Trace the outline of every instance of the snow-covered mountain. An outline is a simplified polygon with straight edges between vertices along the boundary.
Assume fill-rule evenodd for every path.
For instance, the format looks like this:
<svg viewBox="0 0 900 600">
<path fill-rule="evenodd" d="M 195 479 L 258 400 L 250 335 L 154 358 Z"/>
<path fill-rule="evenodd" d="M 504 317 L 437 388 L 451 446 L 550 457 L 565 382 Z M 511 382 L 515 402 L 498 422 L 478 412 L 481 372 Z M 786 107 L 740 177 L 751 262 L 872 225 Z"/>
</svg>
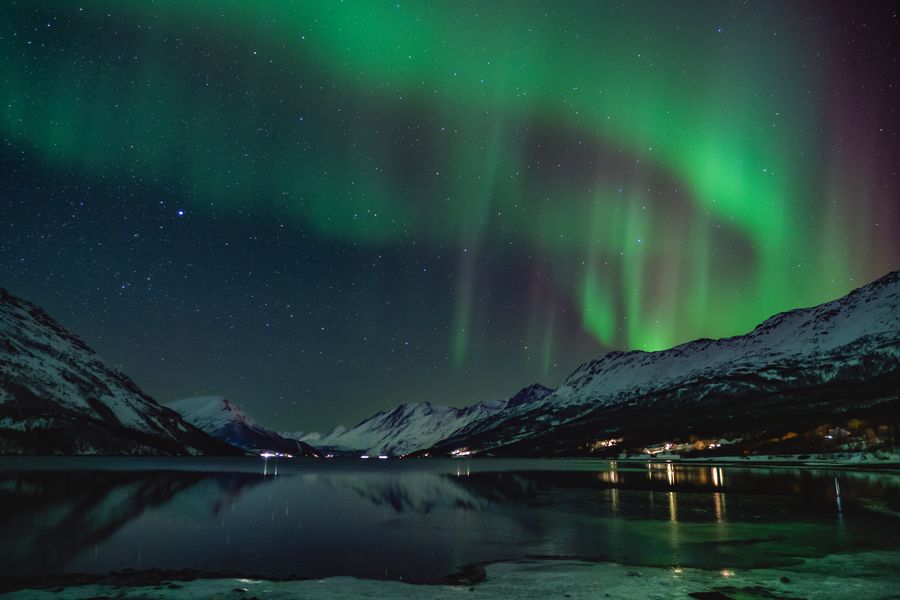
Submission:
<svg viewBox="0 0 900 600">
<path fill-rule="evenodd" d="M 620 402 L 625 398 L 644 395 L 650 390 L 693 382 L 715 373 L 726 373 L 731 376 L 756 375 L 764 379 L 789 382 L 797 379 L 796 373 L 784 371 L 787 365 L 794 370 L 802 363 L 814 368 L 812 376 L 823 383 L 838 379 L 864 357 L 879 359 L 875 371 L 896 369 L 900 348 L 900 270 L 859 289 L 840 299 L 811 308 L 793 310 L 772 316 L 746 335 L 716 340 L 696 340 L 665 351 L 612 353 L 583 365 L 570 376 L 552 397 L 544 401 L 558 406 Z M 846 359 L 823 361 L 824 357 Z"/>
<path fill-rule="evenodd" d="M 175 412 L 160 405 L 144 393 L 126 376 L 106 364 L 82 340 L 59 324 L 41 309 L 0 289 L 0 454 L 162 454 L 169 455 L 210 453 L 226 455 L 239 454 L 238 450 L 211 437 L 187 423 Z"/>
<path fill-rule="evenodd" d="M 225 398 L 218 396 L 181 399 L 166 405 L 177 412 L 188 422 L 212 436 L 229 444 L 254 453 L 268 451 L 292 454 L 296 456 L 318 456 L 317 452 L 307 444 L 297 440 L 284 437 L 277 433 L 259 426 L 239 407 Z"/>
<path fill-rule="evenodd" d="M 496 449 L 515 454 L 578 453 L 574 450 L 598 439 L 624 436 L 626 441 L 657 440 L 694 433 L 700 435 L 767 430 L 774 431 L 780 426 L 809 425 L 845 415 L 886 419 L 894 423 L 900 401 L 900 272 L 894 272 L 839 299 L 811 308 L 793 310 L 773 316 L 747 334 L 718 340 L 701 339 L 659 352 L 613 352 L 580 366 L 553 393 L 536 402 L 510 409 L 474 424 L 437 446 L 440 451 L 462 446 L 481 450 Z"/>
<path fill-rule="evenodd" d="M 427 402 L 401 405 L 389 412 L 380 412 L 351 428 L 340 426 L 327 435 L 308 434 L 301 439 L 323 450 L 334 450 L 340 452 L 356 452 L 372 455 L 402 455 L 426 448 L 465 429 L 472 424 L 480 422 L 500 413 L 509 407 L 520 407 L 543 398 L 552 391 L 538 384 L 534 384 L 522 390 L 511 399 L 484 402 L 461 408 L 433 405 Z"/>
</svg>

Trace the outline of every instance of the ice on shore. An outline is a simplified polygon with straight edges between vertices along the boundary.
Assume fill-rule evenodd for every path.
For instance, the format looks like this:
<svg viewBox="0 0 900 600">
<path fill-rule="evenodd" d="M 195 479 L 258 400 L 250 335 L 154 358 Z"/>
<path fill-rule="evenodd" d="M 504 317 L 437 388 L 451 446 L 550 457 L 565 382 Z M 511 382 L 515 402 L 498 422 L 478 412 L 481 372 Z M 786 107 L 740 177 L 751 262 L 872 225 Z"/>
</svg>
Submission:
<svg viewBox="0 0 900 600">
<path fill-rule="evenodd" d="M 531 560 L 486 565 L 486 580 L 474 585 L 416 585 L 393 581 L 366 580 L 344 577 L 286 582 L 242 579 L 200 579 L 192 581 L 167 581 L 154 586 L 124 587 L 105 585 L 87 585 L 41 590 L 21 590 L 1 597 L 39 600 L 107 597 L 170 600 L 201 598 L 237 599 L 254 597 L 264 599 L 314 598 L 319 600 L 365 598 L 429 600 L 468 598 L 510 598 L 543 600 L 550 598 L 592 599 L 598 598 L 635 599 L 691 598 L 689 594 L 717 592 L 724 597 L 755 598 L 799 598 L 873 600 L 892 597 L 892 590 L 900 589 L 900 551 L 833 555 L 806 561 L 795 567 L 775 569 L 731 570 L 708 570 L 689 568 L 636 567 L 612 563 L 597 563 L 578 560 Z"/>
</svg>

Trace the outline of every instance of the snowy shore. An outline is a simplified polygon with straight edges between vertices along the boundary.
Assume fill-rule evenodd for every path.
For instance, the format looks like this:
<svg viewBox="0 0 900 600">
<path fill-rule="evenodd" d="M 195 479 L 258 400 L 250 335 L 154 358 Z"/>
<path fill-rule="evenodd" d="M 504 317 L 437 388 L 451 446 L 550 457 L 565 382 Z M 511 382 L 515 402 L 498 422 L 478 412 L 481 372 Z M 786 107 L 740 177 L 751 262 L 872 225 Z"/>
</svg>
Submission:
<svg viewBox="0 0 900 600">
<path fill-rule="evenodd" d="M 633 455 L 622 456 L 615 460 L 621 463 L 643 464 L 647 463 L 672 462 L 687 464 L 709 464 L 727 466 L 773 466 L 846 468 L 851 469 L 900 469 L 900 454 L 893 452 L 878 451 L 874 452 L 805 454 L 793 454 L 733 456 L 685 457 L 675 454 Z"/>
<path fill-rule="evenodd" d="M 865 553 L 833 555 L 804 561 L 796 566 L 774 569 L 734 570 L 708 570 L 689 568 L 636 567 L 612 563 L 601 563 L 578 560 L 531 560 L 490 564 L 484 567 L 484 580 L 478 584 L 415 585 L 394 581 L 366 580 L 342 577 L 317 580 L 273 581 L 230 578 L 183 581 L 166 580 L 153 585 L 127 586 L 96 584 L 37 590 L 19 590 L 0 597 L 32 600 L 69 599 L 79 600 L 102 597 L 178 600 L 193 598 L 215 598 L 228 599 L 255 598 L 277 600 L 292 598 L 341 599 L 367 598 L 398 599 L 518 598 L 523 599 L 570 598 L 575 599 L 756 598 L 797 598 L 873 600 L 896 598 L 895 590 L 900 589 L 900 552 L 867 552 Z"/>
</svg>

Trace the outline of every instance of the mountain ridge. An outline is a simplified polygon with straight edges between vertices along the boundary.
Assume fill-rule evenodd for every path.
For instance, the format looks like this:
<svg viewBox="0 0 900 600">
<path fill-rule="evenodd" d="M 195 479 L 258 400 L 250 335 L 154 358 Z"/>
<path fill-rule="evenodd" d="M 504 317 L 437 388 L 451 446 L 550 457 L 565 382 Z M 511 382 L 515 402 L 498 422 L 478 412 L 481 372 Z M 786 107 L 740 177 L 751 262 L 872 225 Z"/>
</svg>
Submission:
<svg viewBox="0 0 900 600">
<path fill-rule="evenodd" d="M 186 421 L 215 438 L 251 453 L 275 452 L 300 456 L 319 456 L 318 452 L 307 443 L 286 437 L 259 425 L 240 407 L 223 396 L 205 396 L 180 399 L 165 405 L 180 414 Z"/>
<path fill-rule="evenodd" d="M 107 364 L 81 338 L 58 323 L 43 309 L 0 288 L 0 454 L 209 454 L 232 455 L 239 454 L 238 450 L 211 437 L 185 422 L 173 411 L 159 404 L 141 390 L 129 377 Z"/>
<path fill-rule="evenodd" d="M 449 406 L 433 405 L 429 401 L 401 404 L 391 410 L 380 411 L 351 427 L 337 426 L 330 433 L 323 435 L 316 433 L 305 434 L 300 440 L 313 444 L 322 451 L 334 451 L 344 453 L 360 453 L 370 455 L 404 455 L 436 443 L 472 424 L 502 412 L 514 401 L 519 406 L 546 395 L 550 390 L 539 384 L 533 384 L 521 390 L 509 400 L 490 400 L 459 408 Z"/>
<path fill-rule="evenodd" d="M 81 338 L 60 325 L 44 310 L 0 288 L 0 452 L 197 454 L 271 451 L 317 456 L 313 443 L 325 452 L 401 456 L 410 454 L 543 456 L 609 453 L 610 446 L 632 450 L 658 441 L 700 437 L 755 439 L 774 435 L 781 424 L 807 432 L 818 423 L 837 422 L 851 414 L 868 419 L 868 440 L 893 439 L 900 402 L 900 271 L 894 271 L 839 298 L 813 307 L 792 309 L 770 316 L 746 334 L 718 339 L 700 338 L 662 351 L 614 351 L 582 363 L 555 389 L 532 383 L 505 400 L 490 400 L 459 408 L 422 402 L 404 404 L 377 413 L 350 428 L 339 426 L 326 434 L 279 434 L 256 424 L 239 406 L 221 396 L 184 399 L 163 407 L 141 391 L 130 378 L 105 364 Z"/>
<path fill-rule="evenodd" d="M 689 432 L 719 435 L 725 425 L 703 426 L 703 421 L 716 421 L 715 416 L 703 416 L 703 411 L 721 411 L 722 420 L 744 419 L 758 429 L 760 405 L 788 416 L 794 424 L 812 427 L 798 412 L 807 411 L 810 419 L 827 417 L 853 408 L 856 404 L 823 399 L 838 393 L 864 403 L 894 406 L 900 381 L 900 271 L 894 271 L 835 300 L 806 308 L 797 308 L 772 315 L 744 334 L 718 339 L 701 338 L 659 351 L 612 351 L 578 365 L 555 390 L 534 383 L 505 401 L 482 402 L 465 408 L 436 407 L 427 402 L 402 404 L 391 410 L 380 411 L 351 428 L 339 426 L 327 434 L 306 434 L 301 438 L 328 450 L 371 454 L 439 454 L 490 452 L 513 455 L 582 455 L 604 435 L 615 440 L 625 432 L 638 444 L 673 435 L 671 428 L 646 412 L 654 406 L 674 424 L 683 424 Z M 551 449 L 538 440 L 556 437 Z M 428 441 L 443 433 L 446 437 L 427 446 Z M 569 440 L 560 432 L 573 429 Z M 641 435 L 641 423 L 646 425 L 647 435 Z M 745 401 L 746 407 L 731 405 Z"/>
<path fill-rule="evenodd" d="M 580 445 L 603 436 L 616 437 L 627 430 L 639 440 L 642 436 L 625 419 L 641 419 L 661 437 L 668 429 L 646 410 L 652 405 L 670 411 L 670 417 L 694 428 L 703 415 L 678 415 L 675 406 L 691 412 L 703 400 L 706 410 L 718 410 L 733 417 L 768 399 L 775 405 L 769 407 L 802 424 L 803 419 L 795 413 L 806 403 L 811 415 L 852 409 L 861 402 L 869 413 L 872 407 L 897 404 L 895 381 L 900 380 L 900 271 L 894 271 L 835 300 L 812 307 L 794 309 L 771 316 L 746 334 L 717 340 L 699 339 L 657 352 L 615 351 L 583 363 L 552 393 L 534 405 L 506 412 L 493 421 L 484 421 L 469 429 L 466 436 L 455 436 L 435 446 L 434 451 L 445 454 L 452 447 L 475 446 L 483 450 L 505 447 L 508 451 L 529 454 L 528 439 L 541 448 L 533 451 L 580 453 L 574 438 L 581 436 Z M 844 394 L 844 405 L 836 398 L 824 401 L 839 390 Z M 584 428 L 589 420 L 596 433 L 574 430 Z M 538 441 L 554 439 L 552 451 Z M 568 442 L 559 429 L 572 428 Z M 749 406 L 728 406 L 741 400 Z M 810 397 L 816 392 L 821 403 Z M 845 386 L 858 387 L 846 392 Z"/>
</svg>

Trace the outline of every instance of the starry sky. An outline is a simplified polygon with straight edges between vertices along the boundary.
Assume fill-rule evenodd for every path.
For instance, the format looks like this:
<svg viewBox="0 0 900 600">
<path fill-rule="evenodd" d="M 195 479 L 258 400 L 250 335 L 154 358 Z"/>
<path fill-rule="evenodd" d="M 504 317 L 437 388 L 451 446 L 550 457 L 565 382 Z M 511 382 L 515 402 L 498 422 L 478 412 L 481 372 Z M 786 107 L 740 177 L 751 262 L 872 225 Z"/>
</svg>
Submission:
<svg viewBox="0 0 900 600">
<path fill-rule="evenodd" d="M 0 9 L 0 286 L 41 305 L 161 402 L 194 395 L 222 394 L 241 404 L 262 424 L 284 431 L 330 429 L 406 401 L 458 405 L 507 396 L 535 380 L 554 387 L 580 363 L 612 349 L 662 349 L 691 339 L 742 334 L 775 312 L 829 300 L 900 266 L 900 115 L 900 8 L 895 2 L 711 2 L 271 0 L 39 1 L 5 0 Z"/>
</svg>

